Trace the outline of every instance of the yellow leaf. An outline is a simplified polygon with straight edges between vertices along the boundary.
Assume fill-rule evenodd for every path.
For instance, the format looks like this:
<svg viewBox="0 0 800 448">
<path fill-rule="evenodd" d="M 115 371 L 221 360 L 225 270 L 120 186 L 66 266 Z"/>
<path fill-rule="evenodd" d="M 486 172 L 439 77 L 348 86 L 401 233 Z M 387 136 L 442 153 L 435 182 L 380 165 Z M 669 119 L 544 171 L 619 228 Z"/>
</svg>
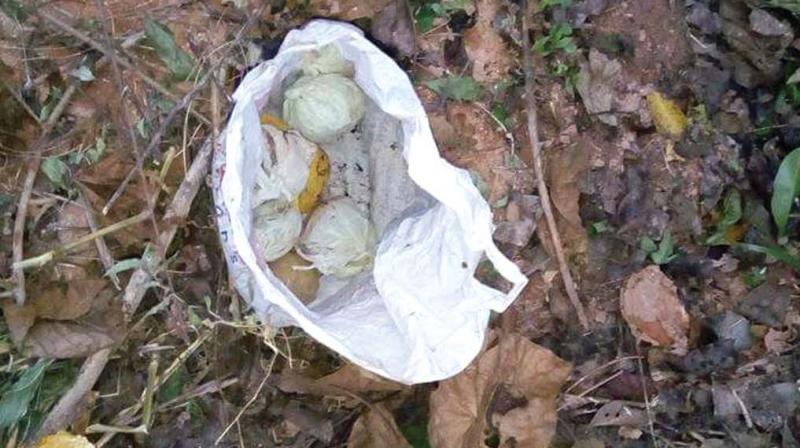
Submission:
<svg viewBox="0 0 800 448">
<path fill-rule="evenodd" d="M 300 194 L 296 200 L 296 204 L 299 211 L 304 214 L 311 212 L 316 207 L 319 197 L 323 190 L 328 179 L 330 168 L 328 157 L 323 151 L 318 150 L 311 163 L 309 170 L 309 174 L 305 189 Z"/>
<path fill-rule="evenodd" d="M 67 432 L 62 431 L 53 435 L 46 437 L 38 444 L 36 448 L 93 448 L 96 446 L 90 442 L 85 437 L 72 434 Z"/>
<path fill-rule="evenodd" d="M 267 113 L 261 115 L 260 122 L 264 125 L 270 125 L 284 132 L 292 128 L 291 126 L 282 119 Z"/>
<path fill-rule="evenodd" d="M 658 92 L 654 92 L 647 95 L 647 101 L 655 126 L 659 133 L 666 134 L 677 139 L 681 137 L 688 123 L 687 117 L 674 102 L 666 98 Z"/>
</svg>

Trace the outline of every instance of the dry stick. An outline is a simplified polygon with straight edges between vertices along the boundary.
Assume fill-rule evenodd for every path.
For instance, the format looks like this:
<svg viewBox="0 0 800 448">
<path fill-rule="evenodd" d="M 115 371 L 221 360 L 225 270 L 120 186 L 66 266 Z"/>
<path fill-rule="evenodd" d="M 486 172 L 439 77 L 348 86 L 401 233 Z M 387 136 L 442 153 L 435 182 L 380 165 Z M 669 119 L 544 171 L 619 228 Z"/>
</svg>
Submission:
<svg viewBox="0 0 800 448">
<path fill-rule="evenodd" d="M 68 252 L 99 237 L 118 231 L 130 226 L 141 222 L 151 217 L 150 211 L 145 211 L 134 216 L 118 222 L 81 237 L 58 248 L 47 252 L 38 256 L 32 257 L 13 264 L 14 270 L 22 270 L 40 267 L 50 262 L 57 256 Z"/>
<path fill-rule="evenodd" d="M 584 330 L 590 329 L 583 306 L 581 303 L 564 254 L 560 236 L 556 224 L 552 209 L 548 190 L 544 178 L 542 165 L 541 146 L 539 139 L 536 106 L 534 102 L 533 80 L 533 61 L 530 38 L 530 27 L 527 1 L 526 6 L 522 8 L 524 70 L 525 76 L 525 88 L 528 132 L 532 150 L 534 169 L 537 180 L 537 186 L 548 228 L 559 265 L 561 276 L 568 296 L 577 313 L 580 323 Z"/>
<path fill-rule="evenodd" d="M 37 439 L 56 432 L 63 429 L 67 426 L 76 418 L 75 411 L 85 398 L 87 393 L 91 390 L 98 379 L 110 357 L 112 349 L 108 348 L 94 353 L 84 361 L 79 373 L 74 384 L 60 399 L 47 416 L 42 424 L 37 435 Z"/>
<path fill-rule="evenodd" d="M 85 197 L 83 185 L 79 185 L 79 193 L 77 203 L 83 207 L 89 228 L 92 233 L 96 233 L 99 228 L 94 212 Z M 114 259 L 103 237 L 94 238 L 96 247 L 100 260 L 107 272 L 114 266 Z M 121 288 L 117 274 L 113 274 L 109 276 L 116 290 L 120 290 Z"/>
<path fill-rule="evenodd" d="M 12 240 L 12 262 L 17 263 L 24 259 L 24 232 L 28 206 L 37 174 L 40 168 L 43 150 L 48 136 L 52 130 L 74 94 L 77 90 L 77 82 L 70 85 L 45 122 L 42 126 L 41 134 L 34 146 L 34 154 L 28 165 L 27 171 L 15 218 Z M 26 299 L 25 278 L 23 269 L 15 268 L 13 274 L 16 285 L 16 301 L 17 305 L 23 305 Z"/>
<path fill-rule="evenodd" d="M 155 208 L 155 201 L 158 198 L 151 193 L 145 173 L 142 169 L 142 161 L 145 156 L 141 153 L 136 132 L 132 124 L 129 110 L 125 105 L 125 95 L 128 85 L 123 82 L 121 70 L 120 71 L 119 57 L 110 57 L 113 75 L 120 97 L 121 107 L 122 113 L 121 118 L 128 132 L 128 137 L 133 147 L 133 151 L 137 161 L 136 170 L 142 179 L 142 183 L 147 201 L 147 208 L 152 212 Z M 103 0 L 96 0 L 97 7 L 103 24 L 101 28 L 108 54 L 114 54 L 113 44 L 110 36 L 105 29 L 105 22 L 108 21 L 108 14 Z M 153 216 L 151 222 L 154 234 L 158 235 L 159 231 L 155 216 Z M 103 215 L 107 215 L 107 209 L 103 208 Z"/>
<path fill-rule="evenodd" d="M 41 164 L 41 158 L 45 142 L 48 135 L 52 130 L 74 94 L 77 90 L 78 81 L 71 83 L 47 119 L 42 125 L 41 136 L 35 145 L 34 156 L 29 164 L 15 219 L 12 241 L 12 259 L 14 263 L 21 262 L 24 256 L 24 231 L 28 205 L 37 173 Z M 15 294 L 16 300 L 19 305 L 24 304 L 26 296 L 24 272 L 20 269 L 16 269 L 13 273 L 16 285 Z M 142 35 L 136 35 L 127 39 L 122 43 L 123 47 L 133 45 Z M 97 68 L 102 66 L 109 58 L 103 57 L 96 64 Z"/>
<path fill-rule="evenodd" d="M 156 81 L 148 76 L 127 60 L 122 58 L 112 49 L 105 47 L 95 40 L 56 17 L 45 11 L 39 10 L 36 15 L 38 15 L 67 33 L 82 41 L 116 62 L 125 68 L 130 70 L 147 84 L 169 99 L 176 102 L 180 99 Z M 203 115 L 193 110 L 192 114 L 198 119 L 205 124 L 210 125 L 210 121 Z"/>
<path fill-rule="evenodd" d="M 68 426 L 75 417 L 74 412 L 85 396 L 94 386 L 109 359 L 111 350 L 105 349 L 95 353 L 86 359 L 74 384 L 48 414 L 38 434 L 38 438 L 54 433 Z M 168 226 L 159 236 L 158 244 L 167 248 L 176 231 L 180 221 L 187 216 L 192 202 L 204 180 L 208 168 L 213 146 L 209 138 L 200 150 L 181 184 L 163 219 Z M 165 249 L 153 253 L 142 266 L 134 272 L 125 290 L 123 306 L 128 320 L 140 303 L 151 283 L 151 276 L 144 268 L 158 265 L 163 259 Z"/>
<path fill-rule="evenodd" d="M 141 156 L 137 156 L 136 165 L 131 169 L 112 195 L 109 200 L 103 208 L 102 213 L 105 215 L 119 198 L 125 190 L 136 172 L 141 172 L 144 161 L 156 148 L 161 143 L 163 135 L 167 128 L 181 110 L 187 107 L 197 93 L 201 90 L 208 78 L 207 75 L 171 109 L 167 115 L 162 121 L 158 129 L 153 135 Z"/>
</svg>

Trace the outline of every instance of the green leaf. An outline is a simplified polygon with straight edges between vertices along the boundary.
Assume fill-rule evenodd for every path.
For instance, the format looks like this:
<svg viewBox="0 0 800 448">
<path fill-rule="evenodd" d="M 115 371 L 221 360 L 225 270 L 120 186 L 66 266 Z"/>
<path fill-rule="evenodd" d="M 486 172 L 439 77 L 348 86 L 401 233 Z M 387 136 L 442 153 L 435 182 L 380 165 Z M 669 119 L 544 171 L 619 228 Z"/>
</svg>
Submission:
<svg viewBox="0 0 800 448">
<path fill-rule="evenodd" d="M 417 28 L 420 33 L 424 33 L 431 30 L 433 27 L 433 23 L 437 15 L 432 8 L 428 5 L 424 5 L 416 12 L 415 17 L 416 24 Z"/>
<path fill-rule="evenodd" d="M 184 377 L 182 369 L 179 368 L 173 372 L 160 388 L 158 394 L 160 403 L 167 402 L 177 397 L 182 393 L 184 382 Z"/>
<path fill-rule="evenodd" d="M 741 194 L 735 189 L 731 189 L 727 193 L 723 202 L 723 213 L 722 217 L 718 223 L 716 231 L 706 240 L 705 244 L 710 245 L 727 245 L 736 241 L 728 241 L 727 230 L 732 226 L 739 222 L 743 215 Z"/>
<path fill-rule="evenodd" d="M 735 189 L 730 189 L 723 202 L 723 216 L 719 223 L 719 227 L 726 228 L 735 224 L 742 218 L 742 201 L 740 192 Z"/>
<path fill-rule="evenodd" d="M 642 251 L 646 254 L 650 254 L 654 253 L 658 250 L 658 246 L 656 244 L 653 239 L 647 236 L 641 237 L 640 246 Z"/>
<path fill-rule="evenodd" d="M 572 0 L 539 0 L 539 6 L 541 11 L 545 11 L 546 9 L 558 6 L 566 8 L 572 5 Z"/>
<path fill-rule="evenodd" d="M 800 273 L 800 258 L 788 252 L 785 248 L 778 246 L 764 246 L 747 243 L 739 243 L 733 246 L 733 247 L 741 249 L 764 254 L 772 257 L 786 264 L 796 271 Z"/>
<path fill-rule="evenodd" d="M 800 15 L 800 1 L 796 0 L 766 0 L 761 2 L 763 6 L 767 6 L 785 9 L 795 14 Z"/>
<path fill-rule="evenodd" d="M 766 275 L 767 269 L 764 265 L 760 267 L 754 267 L 748 272 L 743 276 L 743 280 L 748 287 L 752 289 L 762 284 L 766 279 Z"/>
<path fill-rule="evenodd" d="M 611 228 L 607 220 L 603 220 L 601 221 L 595 222 L 590 225 L 589 232 L 592 236 L 596 236 L 606 232 Z"/>
<path fill-rule="evenodd" d="M 180 48 L 175 41 L 174 37 L 168 28 L 152 19 L 147 18 L 144 25 L 145 31 L 145 35 L 153 46 L 158 56 L 176 78 L 181 79 L 185 79 L 190 76 L 194 68 L 194 62 L 191 56 Z"/>
<path fill-rule="evenodd" d="M 423 424 L 413 424 L 411 425 L 401 426 L 400 430 L 402 434 L 413 448 L 431 448 L 427 433 L 427 427 Z"/>
<path fill-rule="evenodd" d="M 111 277 L 116 275 L 122 272 L 139 268 L 141 265 L 141 260 L 138 258 L 127 259 L 121 260 L 116 263 L 112 266 L 106 271 L 105 276 Z"/>
<path fill-rule="evenodd" d="M 42 160 L 41 169 L 53 185 L 66 190 L 65 178 L 66 180 L 67 165 L 57 157 L 49 157 Z"/>
<path fill-rule="evenodd" d="M 782 161 L 773 183 L 773 192 L 771 200 L 771 209 L 773 217 L 778 229 L 779 238 L 785 236 L 787 222 L 795 199 L 800 191 L 800 148 L 797 148 L 788 154 Z"/>
<path fill-rule="evenodd" d="M 9 390 L 5 391 L 0 399 L 0 430 L 3 430 L 14 425 L 27 414 L 31 403 L 34 398 L 43 378 L 46 369 L 52 361 L 40 359 L 35 365 L 25 370 Z"/>
<path fill-rule="evenodd" d="M 30 13 L 23 7 L 21 3 L 16 0 L 0 0 L 0 9 L 7 15 L 11 18 L 16 20 L 20 22 L 24 22 Z"/>
<path fill-rule="evenodd" d="M 448 76 L 448 77 L 427 81 L 425 85 L 446 98 L 461 101 L 474 101 L 479 99 L 483 94 L 483 89 L 472 77 L 466 76 Z"/>
<path fill-rule="evenodd" d="M 499 103 L 494 103 L 491 109 L 491 112 L 494 118 L 496 119 L 508 128 L 509 124 L 508 120 L 509 118 L 509 114 L 507 110 L 503 104 Z"/>
<path fill-rule="evenodd" d="M 673 260 L 678 256 L 673 253 L 674 249 L 672 237 L 670 232 L 666 230 L 658 246 L 658 250 L 650 255 L 653 262 L 660 265 L 662 264 L 666 264 Z"/>
</svg>

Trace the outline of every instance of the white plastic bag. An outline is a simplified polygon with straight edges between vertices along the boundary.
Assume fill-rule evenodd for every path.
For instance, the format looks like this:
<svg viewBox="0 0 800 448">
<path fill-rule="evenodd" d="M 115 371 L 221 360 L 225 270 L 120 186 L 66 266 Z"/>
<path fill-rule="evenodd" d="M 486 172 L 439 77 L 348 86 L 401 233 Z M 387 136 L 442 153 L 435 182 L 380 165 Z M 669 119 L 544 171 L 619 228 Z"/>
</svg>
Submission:
<svg viewBox="0 0 800 448">
<path fill-rule="evenodd" d="M 212 180 L 221 239 L 235 286 L 263 321 L 276 326 L 293 325 L 301 327 L 309 335 L 360 366 L 391 379 L 409 384 L 440 380 L 457 374 L 471 362 L 481 348 L 491 311 L 503 312 L 527 283 L 525 275 L 497 249 L 492 240 L 492 213 L 466 171 L 452 166 L 440 157 L 425 113 L 406 74 L 352 25 L 318 19 L 288 34 L 275 58 L 263 63 L 248 73 L 234 94 L 235 105 L 214 160 Z M 251 200 L 256 164 L 264 145 L 259 122 L 260 111 L 280 88 L 285 78 L 298 70 L 303 54 L 332 43 L 355 67 L 355 80 L 375 106 L 399 123 L 399 144 L 416 201 L 388 224 L 379 226 L 379 244 L 373 268 L 347 280 L 323 279 L 318 299 L 307 307 L 258 260 L 249 237 L 252 219 Z M 484 255 L 501 275 L 514 285 L 506 294 L 482 284 L 474 278 L 475 268 Z"/>
</svg>

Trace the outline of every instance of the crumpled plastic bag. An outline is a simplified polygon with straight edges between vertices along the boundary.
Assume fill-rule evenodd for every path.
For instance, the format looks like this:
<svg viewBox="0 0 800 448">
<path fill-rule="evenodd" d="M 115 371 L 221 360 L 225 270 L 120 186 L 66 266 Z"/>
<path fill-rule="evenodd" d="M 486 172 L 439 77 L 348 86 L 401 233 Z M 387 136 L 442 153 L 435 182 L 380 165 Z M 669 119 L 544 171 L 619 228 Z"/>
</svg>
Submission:
<svg viewBox="0 0 800 448">
<path fill-rule="evenodd" d="M 235 287 L 261 320 L 273 326 L 300 326 L 306 333 L 354 363 L 387 378 L 409 384 L 441 380 L 453 376 L 466 367 L 481 349 L 491 311 L 503 312 L 525 286 L 527 278 L 497 248 L 492 239 L 492 212 L 465 170 L 454 167 L 440 157 L 426 115 L 405 72 L 351 25 L 325 20 L 315 20 L 288 34 L 275 58 L 260 64 L 247 74 L 233 96 L 236 103 L 215 152 L 212 180 L 220 236 Z M 305 306 L 255 255 L 250 235 L 253 218 L 251 204 L 257 164 L 265 145 L 259 122 L 260 111 L 282 91 L 288 78 L 296 75 L 306 53 L 329 44 L 336 46 L 344 57 L 355 65 L 355 80 L 372 104 L 362 124 L 366 143 L 377 149 L 364 156 L 364 163 L 372 163 L 372 216 L 379 238 L 374 267 L 344 280 L 323 276 L 317 299 Z M 489 287 L 474 279 L 475 268 L 485 255 L 497 272 L 513 284 L 507 293 Z M 392 134 L 383 131 L 387 120 L 396 123 L 396 144 L 385 144 Z"/>
</svg>

